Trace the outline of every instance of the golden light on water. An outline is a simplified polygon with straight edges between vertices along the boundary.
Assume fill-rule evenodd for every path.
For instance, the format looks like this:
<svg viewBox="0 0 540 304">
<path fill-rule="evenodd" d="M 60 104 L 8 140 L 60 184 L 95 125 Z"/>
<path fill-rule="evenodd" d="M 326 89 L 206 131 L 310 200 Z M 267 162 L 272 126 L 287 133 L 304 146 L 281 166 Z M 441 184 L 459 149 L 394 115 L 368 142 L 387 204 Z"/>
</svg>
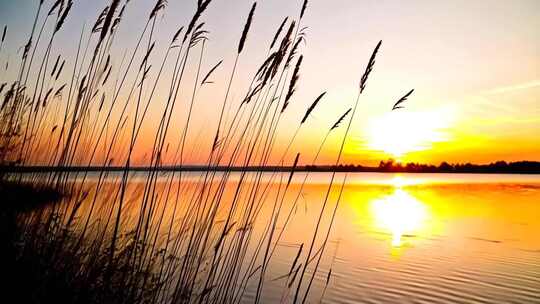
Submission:
<svg viewBox="0 0 540 304">
<path fill-rule="evenodd" d="M 400 189 L 403 187 L 413 185 L 420 183 L 422 183 L 422 180 L 416 179 L 408 179 L 399 174 L 396 174 L 389 182 L 389 184 L 396 188 Z"/>
<path fill-rule="evenodd" d="M 371 150 L 381 151 L 393 157 L 398 159 L 411 152 L 422 151 L 430 148 L 434 143 L 448 140 L 449 136 L 444 130 L 451 125 L 452 111 L 448 110 L 436 110 L 420 112 L 408 111 L 394 111 L 386 113 L 382 116 L 376 117 L 369 122 L 367 130 L 367 148 Z"/>
<path fill-rule="evenodd" d="M 384 198 L 372 201 L 371 206 L 377 227 L 388 231 L 392 237 L 391 243 L 393 247 L 398 247 L 402 245 L 402 239 L 404 235 L 415 235 L 423 226 L 427 216 L 427 212 L 424 204 L 417 200 L 402 189 L 396 189 L 392 194 Z"/>
<path fill-rule="evenodd" d="M 415 184 L 420 181 L 408 179 L 400 175 L 396 175 L 389 183 L 393 188 L 393 192 L 386 196 L 370 201 L 370 211 L 374 220 L 374 225 L 376 229 L 383 230 L 391 235 L 391 244 L 394 248 L 403 246 L 403 237 L 416 237 L 425 230 L 429 229 L 426 224 L 429 214 L 426 205 L 407 192 L 403 187 Z"/>
</svg>

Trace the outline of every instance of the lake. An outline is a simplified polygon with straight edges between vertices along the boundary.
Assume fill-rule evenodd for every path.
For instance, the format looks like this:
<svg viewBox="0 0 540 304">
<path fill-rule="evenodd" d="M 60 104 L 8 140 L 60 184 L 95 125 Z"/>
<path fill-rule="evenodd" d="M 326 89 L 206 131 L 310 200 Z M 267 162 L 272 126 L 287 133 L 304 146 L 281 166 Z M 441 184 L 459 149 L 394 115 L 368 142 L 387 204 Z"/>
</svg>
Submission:
<svg viewBox="0 0 540 304">
<path fill-rule="evenodd" d="M 313 303 L 540 303 L 540 175 L 340 173 L 336 175 L 308 261 L 307 256 L 331 177 L 330 173 L 296 173 L 288 185 L 289 173 L 275 174 L 263 173 L 256 192 L 256 172 L 244 177 L 234 172 L 220 189 L 223 173 L 217 173 L 211 182 L 202 183 L 208 176 L 203 172 L 159 174 L 153 187 L 147 188 L 145 172 L 133 173 L 126 188 L 120 228 L 127 236 L 137 225 L 148 225 L 146 240 L 153 240 L 157 244 L 153 250 L 176 248 L 174 253 L 194 244 L 200 258 L 197 269 L 187 276 L 202 285 L 213 264 L 214 283 L 208 297 L 222 297 L 242 303 L 253 303 L 259 290 L 261 303 L 292 302 L 303 266 L 308 263 L 299 294 L 301 300 L 318 263 L 317 270 L 305 301 Z M 88 236 L 111 230 L 112 224 L 102 225 L 115 210 L 120 193 L 119 174 L 115 173 L 101 180 L 100 187 L 96 190 L 99 175 L 91 172 L 82 184 L 81 176 L 72 179 L 74 185 L 82 185 L 82 201 L 76 220 L 78 230 L 87 225 Z M 187 257 L 179 255 L 175 262 L 166 262 L 174 281 L 180 276 L 175 271 Z M 152 207 L 144 206 L 145 198 L 155 202 Z M 329 225 L 338 200 L 338 205 L 331 229 Z M 215 243 L 221 251 L 216 260 Z M 193 289 L 204 294 L 203 285 Z M 267 260 L 267 267 L 260 267 L 262 260 Z M 140 217 L 141 212 L 147 212 L 146 220 Z"/>
</svg>

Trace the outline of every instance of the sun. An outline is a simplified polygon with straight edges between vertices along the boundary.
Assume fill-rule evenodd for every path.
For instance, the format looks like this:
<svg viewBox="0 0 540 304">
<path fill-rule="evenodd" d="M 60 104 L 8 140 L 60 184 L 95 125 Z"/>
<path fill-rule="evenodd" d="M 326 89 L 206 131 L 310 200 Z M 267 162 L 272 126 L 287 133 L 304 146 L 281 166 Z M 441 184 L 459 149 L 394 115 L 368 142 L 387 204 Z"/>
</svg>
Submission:
<svg viewBox="0 0 540 304">
<path fill-rule="evenodd" d="M 451 113 L 447 111 L 435 110 L 420 112 L 415 112 L 403 110 L 399 110 L 386 113 L 384 115 L 376 117 L 369 121 L 367 131 L 367 148 L 374 151 L 382 152 L 399 160 L 407 154 L 413 152 L 426 150 L 432 147 L 434 143 L 448 140 L 449 135 L 445 130 L 451 125 Z"/>
</svg>

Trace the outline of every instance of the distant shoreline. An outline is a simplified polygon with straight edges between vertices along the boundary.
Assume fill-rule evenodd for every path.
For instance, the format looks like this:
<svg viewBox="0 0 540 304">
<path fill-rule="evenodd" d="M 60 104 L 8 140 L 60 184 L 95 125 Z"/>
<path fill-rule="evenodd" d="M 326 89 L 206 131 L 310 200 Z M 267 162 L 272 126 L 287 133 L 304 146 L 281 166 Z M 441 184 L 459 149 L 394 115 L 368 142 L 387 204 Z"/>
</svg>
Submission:
<svg viewBox="0 0 540 304">
<path fill-rule="evenodd" d="M 161 166 L 156 168 L 145 166 L 135 166 L 128 168 L 129 171 L 138 172 L 145 172 L 154 170 L 162 172 L 198 172 L 211 171 L 224 172 L 228 171 L 233 172 L 289 172 L 293 170 L 297 172 L 340 172 L 359 173 L 363 172 L 382 173 L 462 173 L 503 174 L 540 174 L 540 162 L 522 162 L 517 163 L 511 163 L 506 166 L 496 166 L 495 164 L 485 165 L 457 165 L 449 167 L 442 165 L 437 167 L 430 165 L 419 165 L 416 167 L 398 165 L 384 167 L 372 167 L 356 165 L 324 166 L 298 166 L 294 168 L 290 166 L 251 166 L 247 167 L 235 166 L 231 167 L 223 166 L 214 166 L 210 167 L 201 165 L 179 166 Z M 103 171 L 114 172 L 123 172 L 126 168 L 122 166 L 74 166 L 64 167 L 42 166 L 2 166 L 0 171 L 8 173 L 35 173 L 58 172 L 99 172 Z M 522 165 L 526 163 L 527 167 Z"/>
</svg>

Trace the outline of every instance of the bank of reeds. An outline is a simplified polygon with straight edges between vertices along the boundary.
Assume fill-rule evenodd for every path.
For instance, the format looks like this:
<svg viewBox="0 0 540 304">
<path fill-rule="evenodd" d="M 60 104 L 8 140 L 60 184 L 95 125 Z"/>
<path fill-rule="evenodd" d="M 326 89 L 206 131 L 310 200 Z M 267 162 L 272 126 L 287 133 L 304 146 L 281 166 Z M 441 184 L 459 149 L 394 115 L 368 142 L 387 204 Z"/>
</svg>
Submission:
<svg viewBox="0 0 540 304">
<path fill-rule="evenodd" d="M 132 3 L 128 1 L 111 0 L 108 6 L 96 12 L 97 19 L 89 26 L 82 25 L 75 54 L 66 54 L 55 42 L 68 22 L 72 27 L 79 21 L 70 19 L 77 2 L 58 0 L 53 2 L 39 1 L 31 30 L 19 59 L 9 58 L 18 68 L 15 78 L 1 82 L 0 161 L 3 167 L 40 165 L 53 166 L 103 166 L 100 173 L 81 172 L 17 175 L 2 173 L 2 181 L 37 183 L 56 189 L 65 195 L 60 202 L 13 214 L 17 223 L 15 263 L 28 278 L 23 288 L 29 288 L 26 301 L 50 301 L 126 303 L 161 302 L 237 303 L 246 301 L 248 285 L 255 291 L 254 302 L 263 302 L 268 269 L 277 245 L 294 219 L 294 211 L 309 173 L 295 194 L 290 186 L 301 155 L 288 151 L 326 93 L 321 94 L 298 115 L 299 123 L 284 152 L 275 150 L 283 116 L 295 101 L 295 93 L 301 86 L 302 43 L 305 39 L 305 28 L 301 27 L 309 3 L 302 1 L 297 19 L 286 17 L 279 25 L 263 61 L 239 100 L 230 95 L 243 53 L 251 50 L 252 25 L 257 22 L 257 5 L 253 3 L 242 28 L 238 29 L 239 41 L 222 100 L 217 103 L 219 117 L 209 148 L 193 140 L 197 135 L 191 124 L 195 115 L 205 115 L 197 94 L 208 89 L 217 70 L 225 68 L 224 59 L 207 67 L 206 50 L 211 35 L 206 28 L 205 14 L 212 0 L 198 0 L 191 19 L 180 25 L 168 45 L 160 46 L 155 37 L 160 30 L 158 19 L 167 12 L 167 0 L 158 0 L 150 11 L 134 46 L 127 47 L 120 58 L 121 47 L 114 42 Z M 290 271 L 284 274 L 283 301 L 306 302 L 326 246 L 343 187 L 336 202 L 330 201 L 336 177 L 333 173 L 316 224 L 309 233 L 313 237 L 292 255 Z M 314 165 L 328 138 L 343 122 L 346 126 L 336 160 L 338 165 L 362 93 L 374 65 L 379 42 L 361 79 L 358 97 L 353 105 L 340 105 L 346 112 L 327 130 L 313 161 Z M 162 164 L 185 165 L 189 150 L 206 159 L 207 170 L 193 179 L 181 171 L 162 176 L 159 169 Z M 214 166 L 267 166 L 277 152 L 280 164 L 292 166 L 286 182 L 280 183 L 281 173 L 215 171 Z M 150 150 L 145 160 L 151 170 L 133 174 L 134 152 L 141 145 L 141 132 L 149 123 L 149 111 L 153 111 L 150 140 L 144 143 Z M 4 54 L 7 27 L 3 28 L 0 50 L 0 60 L 8 60 Z M 330 225 L 322 228 L 321 222 L 332 202 Z M 125 167 L 119 175 L 105 169 L 113 164 Z M 291 195 L 294 199 L 289 210 L 284 203 Z M 268 217 L 260 217 L 264 208 L 270 210 Z M 228 108 L 233 109 L 231 118 L 225 114 Z M 261 232 L 255 232 L 255 225 L 262 226 Z M 160 47 L 166 51 L 159 59 Z M 164 86 L 165 94 L 157 94 Z M 289 157 L 297 154 L 293 163 Z"/>
</svg>

